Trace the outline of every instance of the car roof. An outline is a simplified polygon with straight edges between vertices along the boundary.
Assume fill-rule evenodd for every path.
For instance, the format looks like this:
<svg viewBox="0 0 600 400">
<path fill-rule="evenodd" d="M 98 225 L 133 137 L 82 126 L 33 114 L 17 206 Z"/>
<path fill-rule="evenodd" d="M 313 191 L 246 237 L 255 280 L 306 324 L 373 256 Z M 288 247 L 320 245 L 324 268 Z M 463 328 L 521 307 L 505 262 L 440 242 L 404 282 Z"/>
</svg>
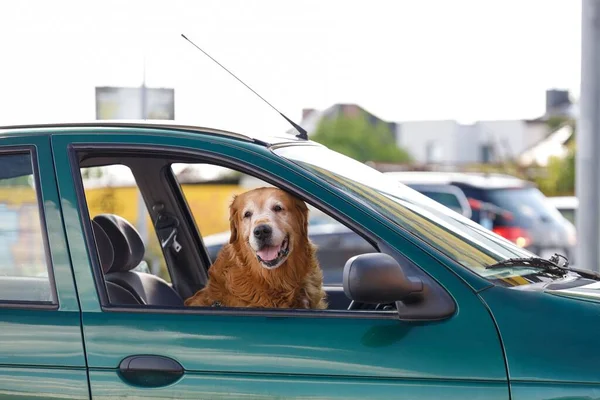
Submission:
<svg viewBox="0 0 600 400">
<path fill-rule="evenodd" d="M 548 199 L 555 207 L 560 209 L 565 208 L 571 208 L 573 209 L 578 208 L 579 202 L 577 197 L 573 196 L 557 196 L 553 197 L 548 197 Z"/>
<path fill-rule="evenodd" d="M 401 172 L 386 172 L 385 174 L 396 179 L 404 184 L 423 185 L 463 184 L 475 187 L 487 189 L 512 188 L 519 188 L 533 186 L 530 182 L 509 175 L 493 173 L 489 174 L 485 173 L 440 172 L 420 171 L 403 171 Z"/>
<path fill-rule="evenodd" d="M 62 123 L 54 123 L 0 126 L 0 135 L 15 135 L 49 133 L 55 132 L 77 130 L 75 129 L 90 130 L 105 129 L 109 131 L 116 128 L 142 129 L 155 129 L 170 130 L 182 132 L 202 133 L 257 143 L 265 145 L 271 145 L 287 143 L 307 143 L 316 144 L 316 143 L 285 132 L 272 134 L 267 133 L 253 134 L 246 134 L 224 130 L 179 123 L 174 121 L 154 120 L 102 120 L 98 121 L 89 121 Z"/>
</svg>

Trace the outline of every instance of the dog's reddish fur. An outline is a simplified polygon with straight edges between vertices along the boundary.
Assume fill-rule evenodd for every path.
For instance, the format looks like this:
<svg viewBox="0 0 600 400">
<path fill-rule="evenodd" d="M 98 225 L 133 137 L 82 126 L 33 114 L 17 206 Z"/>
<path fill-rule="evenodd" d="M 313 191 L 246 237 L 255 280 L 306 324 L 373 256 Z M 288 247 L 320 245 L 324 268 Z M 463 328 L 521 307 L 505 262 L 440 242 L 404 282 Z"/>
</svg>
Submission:
<svg viewBox="0 0 600 400">
<path fill-rule="evenodd" d="M 322 286 L 322 273 L 315 256 L 315 249 L 308 237 L 308 209 L 304 202 L 279 189 L 273 188 L 261 188 L 249 191 L 235 197 L 230 207 L 230 242 L 223 247 L 214 263 L 209 270 L 209 281 L 204 288 L 185 301 L 185 306 L 211 306 L 217 304 L 226 307 L 292 308 L 327 309 L 326 296 Z M 248 241 L 251 229 L 240 214 L 247 201 L 261 202 L 271 196 L 277 196 L 287 211 L 284 222 L 290 238 L 290 253 L 285 262 L 277 268 L 270 270 L 262 267 Z"/>
</svg>

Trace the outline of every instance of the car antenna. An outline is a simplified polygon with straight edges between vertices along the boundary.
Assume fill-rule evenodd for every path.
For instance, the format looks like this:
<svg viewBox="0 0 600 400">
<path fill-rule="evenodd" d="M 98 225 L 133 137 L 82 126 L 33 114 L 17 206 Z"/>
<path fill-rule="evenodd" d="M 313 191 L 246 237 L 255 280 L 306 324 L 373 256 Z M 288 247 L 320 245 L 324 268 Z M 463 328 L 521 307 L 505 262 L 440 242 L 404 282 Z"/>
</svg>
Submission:
<svg viewBox="0 0 600 400">
<path fill-rule="evenodd" d="M 245 86 L 278 113 L 294 127 L 299 133 L 299 134 L 295 136 L 301 139 L 308 140 L 308 136 L 307 131 L 294 122 L 289 118 L 281 112 L 265 99 L 261 96 L 235 75 L 206 52 L 183 34 L 181 34 L 182 37 L 199 50 L 213 61 L 236 79 Z"/>
</svg>

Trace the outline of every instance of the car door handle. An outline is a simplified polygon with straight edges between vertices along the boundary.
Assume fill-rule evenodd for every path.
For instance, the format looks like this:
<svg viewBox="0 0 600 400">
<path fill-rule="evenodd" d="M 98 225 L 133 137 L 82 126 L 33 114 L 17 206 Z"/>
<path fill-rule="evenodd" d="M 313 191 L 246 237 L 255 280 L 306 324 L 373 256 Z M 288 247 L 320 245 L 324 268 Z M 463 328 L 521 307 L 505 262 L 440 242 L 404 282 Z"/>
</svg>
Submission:
<svg viewBox="0 0 600 400">
<path fill-rule="evenodd" d="M 162 356 L 150 355 L 132 355 L 122 360 L 119 366 L 119 372 L 123 380 L 132 384 L 145 387 L 159 387 L 168 385 L 173 383 L 180 379 L 184 374 L 184 370 L 181 364 L 170 358 Z"/>
</svg>

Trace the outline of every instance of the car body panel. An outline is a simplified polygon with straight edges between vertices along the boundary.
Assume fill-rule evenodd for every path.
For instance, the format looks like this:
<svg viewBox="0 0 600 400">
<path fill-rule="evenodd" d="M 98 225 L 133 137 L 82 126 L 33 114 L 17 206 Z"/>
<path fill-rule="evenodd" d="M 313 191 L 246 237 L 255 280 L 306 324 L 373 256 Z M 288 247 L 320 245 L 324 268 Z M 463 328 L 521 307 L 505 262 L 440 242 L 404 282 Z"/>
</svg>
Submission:
<svg viewBox="0 0 600 400">
<path fill-rule="evenodd" d="M 594 384 L 573 383 L 567 384 L 520 382 L 515 382 L 511 384 L 511 396 L 512 400 L 590 400 L 600 398 L 600 385 Z"/>
<path fill-rule="evenodd" d="M 91 314 L 84 319 L 89 366 L 93 368 L 115 369 L 125 357 L 138 354 L 154 354 L 176 359 L 187 371 L 256 374 L 280 374 L 382 378 L 449 379 L 468 381 L 503 381 L 506 377 L 501 350 L 492 325 L 485 322 L 489 316 L 465 306 L 464 315 L 445 322 L 420 323 L 399 321 L 394 318 L 370 319 L 331 317 L 324 315 L 319 317 L 285 316 L 247 316 L 233 312 L 229 315 L 211 315 L 207 312 L 183 314 L 152 312 L 108 312 Z M 436 340 L 444 336 L 444 341 Z"/>
<path fill-rule="evenodd" d="M 546 383 L 550 382 L 583 383 L 600 383 L 600 371 L 597 367 L 600 357 L 600 349 L 591 343 L 596 343 L 598 339 L 598 330 L 595 326 L 600 317 L 600 304 L 593 302 L 573 299 L 540 291 L 517 290 L 499 287 L 492 287 L 479 294 L 491 309 L 499 327 L 504 346 L 509 367 L 509 376 L 512 384 L 519 382 L 531 382 Z"/>
<path fill-rule="evenodd" d="M 388 386 L 388 379 L 412 379 L 424 379 L 441 386 L 450 379 L 469 389 L 467 397 L 474 397 L 484 386 L 508 399 L 508 389 L 503 355 L 496 329 L 488 311 L 466 283 L 429 253 L 405 240 L 396 232 L 377 220 L 380 216 L 340 197 L 291 165 L 286 166 L 282 160 L 263 147 L 247 142 L 185 133 L 166 136 L 132 135 L 125 131 L 118 134 L 106 133 L 101 136 L 85 134 L 55 134 L 52 139 L 69 240 L 74 243 L 71 250 L 82 310 L 87 353 L 92 379 L 92 392 L 103 396 L 107 380 L 112 382 L 114 396 L 143 395 L 149 390 L 123 384 L 116 369 L 122 359 L 134 354 L 152 354 L 172 357 L 186 369 L 186 377 L 171 387 L 197 397 L 196 384 L 214 386 L 223 379 L 188 379 L 187 374 L 211 377 L 214 373 L 240 374 L 247 379 L 269 379 L 284 374 L 298 377 L 298 387 L 288 387 L 288 393 L 300 393 L 304 390 L 302 376 L 306 375 L 348 382 L 339 386 L 339 397 L 352 398 L 355 378 L 377 378 L 376 382 Z M 244 315 L 244 312 L 220 313 L 209 310 L 185 313 L 156 310 L 102 310 L 95 287 L 90 256 L 87 252 L 82 225 L 77 209 L 77 200 L 68 153 L 69 146 L 78 143 L 106 143 L 113 148 L 119 145 L 167 146 L 182 151 L 207 151 L 247 163 L 290 183 L 343 213 L 365 229 L 400 250 L 417 264 L 427 266 L 427 272 L 450 292 L 458 304 L 459 312 L 448 320 L 416 323 L 398 321 L 395 314 L 370 319 L 321 315 Z M 257 384 L 255 396 L 265 391 Z"/>
<path fill-rule="evenodd" d="M 43 395 L 53 399 L 70 398 L 77 398 L 87 393 L 87 382 L 85 357 L 81 329 L 80 313 L 61 215 L 59 200 L 48 136 L 19 136 L 0 138 L 0 145 L 2 149 L 12 148 L 16 146 L 34 146 L 39 179 L 38 195 L 43 201 L 43 218 L 45 225 L 54 277 L 58 307 L 12 306 L 8 304 L 0 305 L 0 368 L 0 393 L 20 393 L 24 397 L 26 393 Z M 41 378 L 47 379 L 36 387 L 31 384 Z M 52 382 L 61 382 L 63 386 L 50 384 Z M 27 386 L 20 389 L 18 381 Z M 85 388 L 85 391 L 68 387 Z"/>
<path fill-rule="evenodd" d="M 60 400 L 62 399 L 77 400 L 90 399 L 88 386 L 87 373 L 85 369 L 34 368 L 33 367 L 13 368 L 0 367 L 0 399 L 13 400 L 27 399 L 44 400 Z"/>
</svg>

